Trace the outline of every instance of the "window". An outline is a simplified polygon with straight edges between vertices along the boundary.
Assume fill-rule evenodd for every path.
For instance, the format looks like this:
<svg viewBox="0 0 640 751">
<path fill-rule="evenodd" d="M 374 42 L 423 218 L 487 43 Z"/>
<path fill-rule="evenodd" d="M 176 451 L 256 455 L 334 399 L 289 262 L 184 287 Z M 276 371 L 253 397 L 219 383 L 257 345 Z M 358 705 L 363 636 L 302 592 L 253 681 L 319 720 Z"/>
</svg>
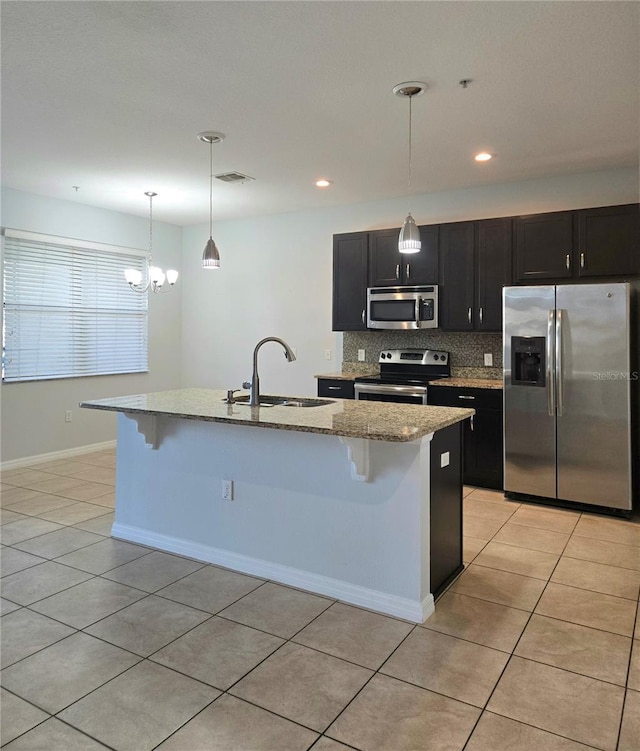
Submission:
<svg viewBox="0 0 640 751">
<path fill-rule="evenodd" d="M 125 282 L 124 268 L 137 268 L 145 276 L 148 255 L 143 251 L 5 229 L 3 269 L 3 333 L 2 378 L 4 382 L 51 379 L 147 371 L 147 295 L 133 293 Z"/>
</svg>

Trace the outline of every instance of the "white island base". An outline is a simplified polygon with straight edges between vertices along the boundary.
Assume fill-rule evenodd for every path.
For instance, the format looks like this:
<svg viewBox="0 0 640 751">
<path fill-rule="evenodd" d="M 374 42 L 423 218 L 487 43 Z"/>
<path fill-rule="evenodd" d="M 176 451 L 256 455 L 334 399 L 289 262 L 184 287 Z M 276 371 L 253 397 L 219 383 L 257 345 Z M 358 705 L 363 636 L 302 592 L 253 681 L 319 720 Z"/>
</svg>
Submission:
<svg viewBox="0 0 640 751">
<path fill-rule="evenodd" d="M 341 438 L 337 436 L 158 416 L 118 414 L 116 505 L 112 536 L 244 572 L 416 622 L 423 622 L 435 610 L 430 581 L 430 515 L 433 433 L 409 442 Z M 437 471 L 450 474 L 449 486 L 460 495 L 460 424 L 455 424 L 434 435 L 448 437 L 449 466 L 440 469 L 440 447 L 437 453 Z M 233 480 L 233 500 L 222 500 L 223 480 Z M 452 576 L 462 570 L 459 550 L 452 553 Z M 461 541 L 461 530 L 451 529 L 451 539 Z M 138 429 L 145 430 L 150 447 Z M 460 508 L 451 510 L 458 519 Z"/>
</svg>

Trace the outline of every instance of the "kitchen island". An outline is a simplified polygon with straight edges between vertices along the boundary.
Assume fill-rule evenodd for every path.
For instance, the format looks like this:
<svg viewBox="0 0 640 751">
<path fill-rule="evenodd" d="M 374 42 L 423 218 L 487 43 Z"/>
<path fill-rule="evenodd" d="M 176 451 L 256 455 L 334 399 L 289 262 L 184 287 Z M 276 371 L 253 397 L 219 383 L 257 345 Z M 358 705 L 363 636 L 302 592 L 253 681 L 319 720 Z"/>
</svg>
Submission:
<svg viewBox="0 0 640 751">
<path fill-rule="evenodd" d="M 334 400 L 312 407 L 276 406 L 271 407 L 225 402 L 226 391 L 188 389 L 82 402 L 81 407 L 118 412 L 115 519 L 112 536 L 199 559 L 418 622 L 424 621 L 434 610 L 434 597 L 462 570 L 461 547 L 461 422 L 474 414 L 470 409 Z M 222 499 L 224 486 L 233 499 Z"/>
</svg>

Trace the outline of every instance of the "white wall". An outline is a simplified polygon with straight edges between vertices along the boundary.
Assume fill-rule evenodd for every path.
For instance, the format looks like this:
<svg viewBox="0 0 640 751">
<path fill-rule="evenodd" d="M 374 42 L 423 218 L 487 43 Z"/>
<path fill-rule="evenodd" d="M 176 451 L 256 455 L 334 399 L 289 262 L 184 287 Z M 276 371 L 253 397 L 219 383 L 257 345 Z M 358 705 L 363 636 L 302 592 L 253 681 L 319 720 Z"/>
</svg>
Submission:
<svg viewBox="0 0 640 751">
<path fill-rule="evenodd" d="M 77 408 L 81 400 L 176 388 L 180 383 L 181 279 L 170 294 L 149 295 L 149 373 L 140 374 L 78 378 L 7 384 L 0 387 L 2 435 L 1 458 L 3 462 L 74 448 L 115 439 L 115 414 Z M 148 219 L 6 189 L 2 193 L 2 226 L 60 236 L 144 249 L 148 249 L 149 227 Z M 154 221 L 153 234 L 153 255 L 159 266 L 181 269 L 181 228 Z M 63 422 L 66 409 L 73 409 L 72 423 Z"/>
<path fill-rule="evenodd" d="M 251 375 L 251 351 L 260 338 L 271 335 L 280 336 L 297 349 L 298 361 L 287 365 L 277 344 L 266 344 L 260 355 L 261 391 L 267 393 L 315 394 L 314 374 L 340 370 L 342 335 L 331 332 L 332 258 L 332 234 L 337 233 L 399 226 L 406 215 L 407 198 L 321 210 L 214 223 L 214 235 L 221 254 L 221 270 L 203 271 L 199 262 L 209 231 L 205 225 L 183 229 L 182 386 L 236 388 Z M 625 203 L 638 201 L 638 172 L 633 169 L 621 169 L 556 178 L 542 179 L 417 196 L 411 202 L 412 212 L 418 224 L 445 222 Z M 323 358 L 325 349 L 332 349 L 333 359 L 329 362 Z"/>
<path fill-rule="evenodd" d="M 261 391 L 315 395 L 314 374 L 340 370 L 342 334 L 331 332 L 332 240 L 333 233 L 399 226 L 406 212 L 406 198 L 322 210 L 215 223 L 214 234 L 223 258 L 220 271 L 202 271 L 200 261 L 209 230 L 205 225 L 183 229 L 154 221 L 154 256 L 162 267 L 176 267 L 182 274 L 172 294 L 149 297 L 150 373 L 5 385 L 0 388 L 2 419 L 1 460 L 8 461 L 115 439 L 115 416 L 109 413 L 77 409 L 80 400 L 192 386 L 235 388 L 251 376 L 251 355 L 256 342 L 264 336 L 279 335 L 297 349 L 298 361 L 287 364 L 278 345 L 266 344 L 260 355 Z M 412 201 L 412 212 L 420 224 L 633 202 L 638 201 L 638 173 L 632 169 L 615 170 L 418 196 Z M 148 247 L 148 219 L 3 189 L 1 224 L 8 227 L 141 248 Z M 64 423 L 64 410 L 73 409 L 73 423 Z M 331 349 L 333 360 L 324 360 L 324 350 Z"/>
</svg>

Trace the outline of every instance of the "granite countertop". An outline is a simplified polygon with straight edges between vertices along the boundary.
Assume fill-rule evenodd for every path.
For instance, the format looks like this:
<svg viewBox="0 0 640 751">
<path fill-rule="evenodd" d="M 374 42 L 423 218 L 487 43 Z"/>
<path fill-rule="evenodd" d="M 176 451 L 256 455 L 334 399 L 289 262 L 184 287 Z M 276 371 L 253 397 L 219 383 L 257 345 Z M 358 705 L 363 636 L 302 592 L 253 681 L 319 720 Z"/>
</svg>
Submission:
<svg viewBox="0 0 640 751">
<path fill-rule="evenodd" d="M 367 376 L 379 375 L 379 370 L 375 369 L 368 371 L 351 371 L 345 370 L 338 373 L 318 374 L 314 375 L 314 378 L 319 379 L 346 380 L 354 380 L 358 377 Z"/>
<path fill-rule="evenodd" d="M 450 387 L 476 388 L 485 389 L 503 389 L 503 381 L 495 379 L 465 378 L 463 377 L 452 377 L 431 381 L 431 385 L 445 386 Z"/>
<path fill-rule="evenodd" d="M 454 377 L 456 376 L 434 380 L 429 382 L 433 385 L 470 388 L 493 389 L 503 389 L 503 379 L 496 379 L 465 377 Z M 338 373 L 334 373 L 315 375 L 314 377 L 318 379 L 349 380 L 355 380 L 357 377 L 367 375 L 378 375 L 379 371 L 371 371 L 370 373 L 356 372 L 346 370 Z"/>
<path fill-rule="evenodd" d="M 145 415 L 169 417 L 316 433 L 349 437 L 400 442 L 412 441 L 468 418 L 474 414 L 474 409 L 400 404 L 380 402 L 335 399 L 326 405 L 308 408 L 279 406 L 269 407 L 256 407 L 235 403 L 230 405 L 225 402 L 226 390 L 185 389 L 102 399 L 82 402 L 80 407 Z"/>
</svg>

